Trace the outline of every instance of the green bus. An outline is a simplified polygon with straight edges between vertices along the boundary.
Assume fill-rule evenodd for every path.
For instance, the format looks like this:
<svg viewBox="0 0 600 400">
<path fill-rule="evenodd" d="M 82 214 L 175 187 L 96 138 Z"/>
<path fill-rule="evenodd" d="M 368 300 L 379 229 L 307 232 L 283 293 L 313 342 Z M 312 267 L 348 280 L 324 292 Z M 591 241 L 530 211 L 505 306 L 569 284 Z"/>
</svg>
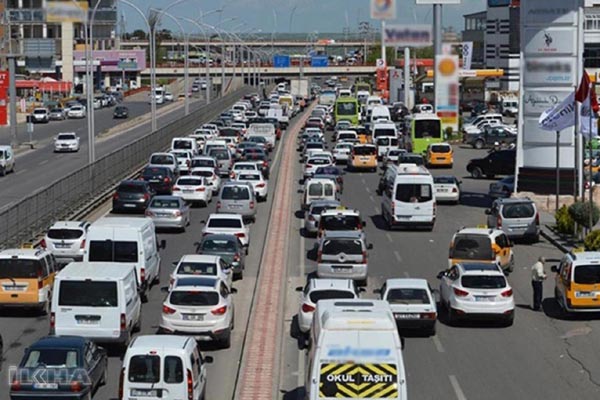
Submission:
<svg viewBox="0 0 600 400">
<path fill-rule="evenodd" d="M 365 82 L 356 82 L 354 85 L 354 92 L 355 96 L 360 91 L 368 91 L 370 94 L 371 92 L 371 86 L 369 83 Z"/>
<path fill-rule="evenodd" d="M 440 118 L 433 114 L 415 114 L 411 122 L 410 130 L 411 134 L 412 152 L 419 154 L 427 150 L 429 144 L 439 143 L 444 141 L 444 137 Z"/>
<path fill-rule="evenodd" d="M 360 120 L 360 108 L 358 100 L 354 97 L 338 97 L 334 105 L 334 117 L 336 123 L 342 120 L 347 120 L 353 125 L 358 125 Z"/>
</svg>

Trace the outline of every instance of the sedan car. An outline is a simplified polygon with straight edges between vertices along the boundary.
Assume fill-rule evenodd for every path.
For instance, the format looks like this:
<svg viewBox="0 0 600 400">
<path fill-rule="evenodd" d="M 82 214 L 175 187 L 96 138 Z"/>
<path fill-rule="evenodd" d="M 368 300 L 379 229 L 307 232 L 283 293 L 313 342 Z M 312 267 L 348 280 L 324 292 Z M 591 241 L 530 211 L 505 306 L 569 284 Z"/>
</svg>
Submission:
<svg viewBox="0 0 600 400">
<path fill-rule="evenodd" d="M 388 279 L 378 291 L 382 299 L 388 302 L 393 313 L 399 329 L 414 330 L 412 329 L 423 330 L 432 336 L 435 335 L 437 315 L 436 299 L 425 279 L 416 279 L 403 278 L 399 279 Z"/>
<path fill-rule="evenodd" d="M 155 193 L 150 187 L 147 182 L 135 180 L 125 180 L 120 183 L 113 195 L 112 202 L 112 208 L 113 212 L 144 212 Z"/>
<path fill-rule="evenodd" d="M 461 195 L 461 186 L 462 182 L 453 176 L 434 176 L 434 183 L 435 197 L 436 201 L 443 202 L 451 202 L 457 205 L 460 201 Z"/>
<path fill-rule="evenodd" d="M 123 106 L 116 106 L 113 112 L 113 118 L 118 119 L 124 119 L 128 118 L 129 114 L 129 111 L 127 107 Z"/>
<path fill-rule="evenodd" d="M 64 109 L 62 108 L 52 108 L 49 113 L 49 119 L 55 121 L 60 121 L 66 119 L 66 113 Z"/>
<path fill-rule="evenodd" d="M 142 171 L 141 175 L 141 179 L 149 183 L 150 187 L 158 194 L 172 194 L 173 184 L 174 186 L 175 177 L 172 171 L 167 167 L 152 166 L 148 166 Z"/>
<path fill-rule="evenodd" d="M 242 215 L 238 214 L 214 213 L 209 215 L 209 217 L 202 231 L 203 236 L 214 234 L 230 234 L 236 236 L 246 248 L 249 246 L 250 240 L 250 231 L 249 226 L 245 224 Z"/>
<path fill-rule="evenodd" d="M 48 109 L 41 107 L 39 108 L 35 108 L 31 114 L 30 119 L 32 123 L 48 123 L 50 120 L 49 113 Z"/>
<path fill-rule="evenodd" d="M 212 186 L 207 184 L 207 178 L 200 176 L 186 176 L 178 178 L 173 189 L 173 195 L 180 197 L 187 202 L 194 204 L 198 204 L 205 208 L 212 200 Z"/>
<path fill-rule="evenodd" d="M 336 163 L 347 163 L 350 158 L 350 156 L 353 146 L 351 143 L 344 142 L 336 144 L 332 152 L 334 159 Z"/>
<path fill-rule="evenodd" d="M 153 220 L 156 228 L 173 228 L 185 231 L 186 227 L 190 224 L 190 208 L 182 198 L 175 196 L 166 196 L 160 195 L 153 198 L 145 211 L 145 215 Z"/>
<path fill-rule="evenodd" d="M 488 195 L 492 198 L 508 198 L 514 191 L 515 179 L 515 175 L 511 176 L 508 176 L 496 182 L 489 185 L 489 190 Z"/>
<path fill-rule="evenodd" d="M 170 286 L 174 283 L 176 279 L 188 276 L 204 276 L 221 278 L 223 280 L 231 287 L 232 281 L 232 274 L 231 265 L 227 263 L 224 259 L 217 255 L 201 255 L 193 254 L 191 255 L 183 255 L 179 261 L 173 263 L 174 269 L 170 276 Z"/>
<path fill-rule="evenodd" d="M 245 266 L 245 256 L 246 252 L 239 238 L 234 235 L 228 234 L 212 234 L 203 237 L 200 243 L 198 243 L 197 250 L 198 254 L 213 255 L 220 256 L 226 263 L 232 266 L 234 279 L 242 279 Z"/>
<path fill-rule="evenodd" d="M 90 399 L 97 388 L 106 384 L 108 363 L 106 351 L 92 342 L 82 337 L 72 336 L 62 337 L 48 336 L 40 339 L 26 348 L 23 358 L 11 377 L 10 390 L 10 400 L 27 399 L 50 399 L 57 398 L 80 399 Z"/>
<path fill-rule="evenodd" d="M 78 152 L 80 148 L 80 138 L 74 133 L 59 133 L 54 140 L 54 152 Z"/>
<path fill-rule="evenodd" d="M 437 278 L 441 280 L 440 287 L 440 303 L 447 311 L 448 320 L 451 324 L 461 318 L 469 317 L 499 319 L 509 326 L 513 324 L 515 305 L 513 291 L 500 267 L 495 263 L 459 263 L 446 270 L 439 273 Z"/>
<path fill-rule="evenodd" d="M 71 119 L 78 119 L 85 118 L 86 116 L 86 109 L 83 105 L 79 104 L 75 104 L 71 106 L 67 112 L 67 117 Z"/>
</svg>

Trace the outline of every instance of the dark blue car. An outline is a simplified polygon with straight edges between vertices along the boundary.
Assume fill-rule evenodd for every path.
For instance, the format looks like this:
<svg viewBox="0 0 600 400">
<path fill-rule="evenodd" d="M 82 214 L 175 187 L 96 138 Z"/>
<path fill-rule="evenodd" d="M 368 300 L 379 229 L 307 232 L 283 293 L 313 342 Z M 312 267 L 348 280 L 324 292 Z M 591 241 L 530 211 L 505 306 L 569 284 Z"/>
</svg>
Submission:
<svg viewBox="0 0 600 400">
<path fill-rule="evenodd" d="M 13 400 L 36 399 L 91 399 L 93 394 L 98 387 L 106 383 L 107 369 L 107 355 L 105 350 L 92 342 L 82 337 L 70 336 L 59 337 L 55 336 L 48 336 L 39 340 L 24 351 L 24 356 L 17 370 L 11 378 L 10 398 Z"/>
</svg>

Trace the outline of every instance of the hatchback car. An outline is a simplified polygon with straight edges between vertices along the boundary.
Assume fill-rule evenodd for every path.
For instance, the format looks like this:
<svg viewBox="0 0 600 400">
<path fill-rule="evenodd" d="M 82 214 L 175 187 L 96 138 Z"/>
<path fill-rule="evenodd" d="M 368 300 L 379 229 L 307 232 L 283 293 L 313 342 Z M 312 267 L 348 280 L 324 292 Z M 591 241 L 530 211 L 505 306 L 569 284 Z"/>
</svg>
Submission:
<svg viewBox="0 0 600 400">
<path fill-rule="evenodd" d="M 191 204 L 198 204 L 205 208 L 212 200 L 212 186 L 207 184 L 207 178 L 200 176 L 185 176 L 178 178 L 173 188 L 173 195 L 180 197 L 187 202 Z"/>
<path fill-rule="evenodd" d="M 193 156 L 192 151 L 188 150 L 175 150 L 170 153 L 174 154 L 177 159 L 180 174 L 183 175 L 189 174 L 191 164 L 191 160 Z"/>
<path fill-rule="evenodd" d="M 189 224 L 191 219 L 189 206 L 179 197 L 175 196 L 159 195 L 152 198 L 145 212 L 146 216 L 152 219 L 156 228 L 172 228 L 184 231 Z"/>
<path fill-rule="evenodd" d="M 108 365 L 107 354 L 105 350 L 85 338 L 73 336 L 64 337 L 48 336 L 40 339 L 28 347 L 18 367 L 14 370 L 10 384 L 10 400 L 27 399 L 48 399 L 57 398 L 80 399 L 91 399 L 96 389 L 107 383 Z"/>
<path fill-rule="evenodd" d="M 425 151 L 426 156 L 427 166 L 430 167 L 445 167 L 452 168 L 454 159 L 453 158 L 454 153 L 452 147 L 449 143 L 436 143 L 428 145 L 426 152 Z"/>
<path fill-rule="evenodd" d="M 367 286 L 367 281 L 368 263 L 367 250 L 373 248 L 372 244 L 367 245 L 362 237 L 362 232 L 357 232 L 341 231 L 339 232 L 330 232 L 322 237 L 322 240 L 318 243 L 317 260 L 317 276 L 320 278 L 346 278 L 356 280 L 360 286 Z"/>
<path fill-rule="evenodd" d="M 257 201 L 262 202 L 267 200 L 268 192 L 268 183 L 262 176 L 261 172 L 257 171 L 241 171 L 237 173 L 234 181 L 239 182 L 243 182 L 251 184 L 254 190 Z"/>
<path fill-rule="evenodd" d="M 232 281 L 232 274 L 231 265 L 229 264 L 218 255 L 195 255 L 185 255 L 177 262 L 173 263 L 174 269 L 170 276 L 170 286 L 174 283 L 176 279 L 183 277 L 196 276 L 201 276 L 214 277 L 222 279 L 231 287 Z"/>
<path fill-rule="evenodd" d="M 305 179 L 312 177 L 315 172 L 318 168 L 328 166 L 332 166 L 333 162 L 332 158 L 318 155 L 313 155 L 315 156 L 308 157 L 305 162 L 303 175 Z"/>
<path fill-rule="evenodd" d="M 535 204 L 531 199 L 509 199 L 498 199 L 494 201 L 491 208 L 486 210 L 487 220 L 487 227 L 494 229 L 499 229 L 505 232 L 510 239 L 527 239 L 535 242 L 539 241 L 540 229 L 540 222 L 539 213 Z"/>
<path fill-rule="evenodd" d="M 54 139 L 54 152 L 78 152 L 80 148 L 80 138 L 74 133 L 59 133 Z"/>
<path fill-rule="evenodd" d="M 179 173 L 178 163 L 176 158 L 173 154 L 169 153 L 153 153 L 149 160 L 148 167 L 165 167 L 170 168 L 174 175 L 178 175 Z"/>
<path fill-rule="evenodd" d="M 359 210 L 347 209 L 342 207 L 323 211 L 320 216 L 318 236 L 321 237 L 335 231 L 340 232 L 347 231 L 360 233 L 360 237 L 364 239 L 365 235 L 364 229 L 366 226 L 366 221 L 362 220 Z"/>
<path fill-rule="evenodd" d="M 337 209 L 340 205 L 340 202 L 336 200 L 314 200 L 311 204 L 308 210 L 304 214 L 304 234 L 308 236 L 309 235 L 317 235 L 319 229 L 319 225 L 322 212 L 329 210 Z"/>
<path fill-rule="evenodd" d="M 449 267 L 455 264 L 465 262 L 494 263 L 499 265 L 503 271 L 511 272 L 514 267 L 514 256 L 511 242 L 503 231 L 498 229 L 474 228 L 463 228 L 456 232 L 453 237 L 449 247 L 449 258 L 448 263 Z"/>
<path fill-rule="evenodd" d="M 389 279 L 383 284 L 382 288 L 377 291 L 383 300 L 388 302 L 395 318 L 398 328 L 402 330 L 422 330 L 433 336 L 436 330 L 437 311 L 436 300 L 428 283 L 425 279 L 421 279 L 400 278 L 398 279 Z"/>
<path fill-rule="evenodd" d="M 45 248 L 53 254 L 58 263 L 63 263 L 74 261 L 81 261 L 83 258 L 87 232 L 90 223 L 86 221 L 57 221 L 50 227 L 40 245 Z"/>
<path fill-rule="evenodd" d="M 216 159 L 218 164 L 218 171 L 221 176 L 227 176 L 233 164 L 233 158 L 229 150 L 225 148 L 212 148 L 207 155 Z"/>
<path fill-rule="evenodd" d="M 58 121 L 66 119 L 66 113 L 64 109 L 62 108 L 52 108 L 49 113 L 49 119 L 54 121 Z"/>
<path fill-rule="evenodd" d="M 236 162 L 233 166 L 230 175 L 230 177 L 232 180 L 236 178 L 236 174 L 240 172 L 244 172 L 249 171 L 259 172 L 260 170 L 258 166 L 255 162 L 243 162 L 239 161 L 241 162 Z"/>
<path fill-rule="evenodd" d="M 459 204 L 461 197 L 461 186 L 462 182 L 453 176 L 434 176 L 433 179 L 434 179 L 435 199 L 439 202 L 451 202 L 455 204 Z"/>
<path fill-rule="evenodd" d="M 210 214 L 202 231 L 203 236 L 214 234 L 230 234 L 236 236 L 245 247 L 248 248 L 250 241 L 250 231 L 249 226 L 245 224 L 241 215 L 237 214 Z"/>
<path fill-rule="evenodd" d="M 168 333 L 178 333 L 192 336 L 201 341 L 217 341 L 222 348 L 229 348 L 231 344 L 231 334 L 234 327 L 234 307 L 232 291 L 224 281 L 218 278 L 202 277 L 183 277 L 175 280 L 172 288 L 163 304 L 161 317 L 158 330 Z"/>
<path fill-rule="evenodd" d="M 251 184 L 244 182 L 239 182 L 231 181 L 225 183 L 221 188 L 219 195 L 219 200 L 216 209 L 217 213 L 234 213 L 239 214 L 248 220 L 255 221 L 257 211 L 255 193 Z"/>
<path fill-rule="evenodd" d="M 129 114 L 129 110 L 127 107 L 123 106 L 116 106 L 113 112 L 113 118 L 118 119 L 124 119 L 128 118 Z"/>
<path fill-rule="evenodd" d="M 85 118 L 86 116 L 86 107 L 80 104 L 75 104 L 70 107 L 67 112 L 67 117 L 70 119 L 78 119 Z"/>
<path fill-rule="evenodd" d="M 197 247 L 198 254 L 214 255 L 218 256 L 233 268 L 233 279 L 242 279 L 245 266 L 245 257 L 246 251 L 239 238 L 234 235 L 228 234 L 211 234 L 213 235 L 204 236 Z"/>
<path fill-rule="evenodd" d="M 336 144 L 332 152 L 336 163 L 347 163 L 350 158 L 350 155 L 352 151 L 353 146 L 351 143 L 344 142 Z"/>
<path fill-rule="evenodd" d="M 515 182 L 515 175 L 511 176 L 508 176 L 500 180 L 489 185 L 489 190 L 488 195 L 492 198 L 505 198 L 509 197 L 514 192 Z"/>
<path fill-rule="evenodd" d="M 193 167 L 190 171 L 190 176 L 197 176 L 205 178 L 207 186 L 211 188 L 213 196 L 218 194 L 221 184 L 221 179 L 214 167 Z"/>
<path fill-rule="evenodd" d="M 152 189 L 158 194 L 172 194 L 175 177 L 171 169 L 167 167 L 148 166 L 142 171 L 141 175 L 141 179 L 147 182 Z"/>
<path fill-rule="evenodd" d="M 460 263 L 452 266 L 448 269 L 439 273 L 437 278 L 441 280 L 440 287 L 440 303 L 447 311 L 448 320 L 451 324 L 461 318 L 469 317 L 478 318 L 488 318 L 499 319 L 509 326 L 513 324 L 515 305 L 513 291 L 502 271 L 496 263 Z"/>
<path fill-rule="evenodd" d="M 155 193 L 150 187 L 148 183 L 144 181 L 131 180 L 127 180 L 120 183 L 113 195 L 112 202 L 112 208 L 113 212 L 144 212 Z"/>
<path fill-rule="evenodd" d="M 309 332 L 312 324 L 314 313 L 318 300 L 341 299 L 355 299 L 359 298 L 359 290 L 352 279 L 319 279 L 310 279 L 305 287 L 297 287 L 296 291 L 302 292 L 299 310 L 297 315 L 298 325 L 301 332 L 305 333 Z"/>
</svg>

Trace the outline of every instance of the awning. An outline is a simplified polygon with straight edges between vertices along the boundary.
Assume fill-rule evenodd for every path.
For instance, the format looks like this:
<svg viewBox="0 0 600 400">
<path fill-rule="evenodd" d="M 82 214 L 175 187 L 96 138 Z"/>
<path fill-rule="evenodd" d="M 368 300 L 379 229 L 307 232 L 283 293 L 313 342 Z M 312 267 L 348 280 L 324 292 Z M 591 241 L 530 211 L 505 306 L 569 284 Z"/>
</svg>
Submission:
<svg viewBox="0 0 600 400">
<path fill-rule="evenodd" d="M 72 87 L 72 83 L 63 81 L 46 81 L 48 82 L 33 80 L 16 80 L 16 89 L 36 89 L 45 92 L 70 92 Z"/>
</svg>

